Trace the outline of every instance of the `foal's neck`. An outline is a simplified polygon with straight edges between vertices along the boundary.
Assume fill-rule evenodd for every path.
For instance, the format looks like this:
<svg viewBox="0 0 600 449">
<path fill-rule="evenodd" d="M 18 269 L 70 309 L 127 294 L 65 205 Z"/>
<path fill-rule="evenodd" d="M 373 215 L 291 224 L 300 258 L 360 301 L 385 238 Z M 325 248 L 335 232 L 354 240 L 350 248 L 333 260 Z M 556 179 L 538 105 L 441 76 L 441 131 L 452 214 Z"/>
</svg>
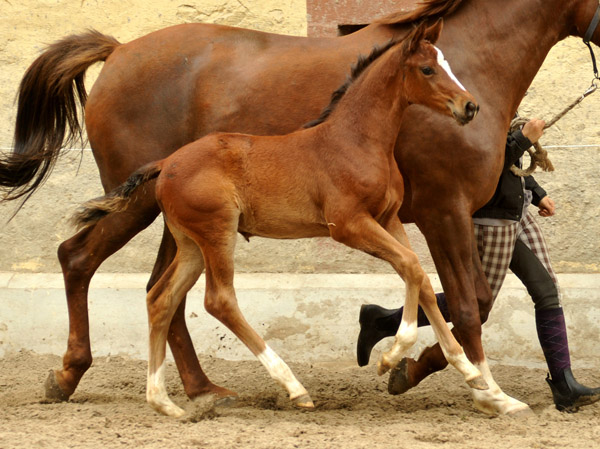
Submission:
<svg viewBox="0 0 600 449">
<path fill-rule="evenodd" d="M 329 125 L 339 130 L 339 134 L 344 135 L 348 140 L 365 149 L 379 149 L 386 152 L 392 153 L 399 130 L 403 111 L 408 105 L 404 88 L 403 71 L 404 70 L 402 53 L 399 48 L 392 48 L 373 63 L 353 84 L 348 90 L 329 120 Z"/>
</svg>

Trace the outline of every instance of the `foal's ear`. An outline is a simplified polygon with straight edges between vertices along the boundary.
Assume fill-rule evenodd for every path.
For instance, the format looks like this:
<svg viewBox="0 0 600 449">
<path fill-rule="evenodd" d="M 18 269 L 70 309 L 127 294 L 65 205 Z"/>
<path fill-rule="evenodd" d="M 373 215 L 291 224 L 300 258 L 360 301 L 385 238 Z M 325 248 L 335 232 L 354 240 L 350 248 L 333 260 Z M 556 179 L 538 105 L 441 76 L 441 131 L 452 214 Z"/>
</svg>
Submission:
<svg viewBox="0 0 600 449">
<path fill-rule="evenodd" d="M 425 33 L 427 28 L 425 22 L 421 22 L 417 27 L 413 29 L 406 39 L 406 43 L 408 52 L 410 54 L 414 53 L 418 50 L 420 42 L 425 38 Z"/>
<path fill-rule="evenodd" d="M 435 44 L 439 38 L 443 27 L 443 19 L 439 18 L 435 24 L 425 30 L 424 38 L 430 42 L 431 44 Z"/>
</svg>

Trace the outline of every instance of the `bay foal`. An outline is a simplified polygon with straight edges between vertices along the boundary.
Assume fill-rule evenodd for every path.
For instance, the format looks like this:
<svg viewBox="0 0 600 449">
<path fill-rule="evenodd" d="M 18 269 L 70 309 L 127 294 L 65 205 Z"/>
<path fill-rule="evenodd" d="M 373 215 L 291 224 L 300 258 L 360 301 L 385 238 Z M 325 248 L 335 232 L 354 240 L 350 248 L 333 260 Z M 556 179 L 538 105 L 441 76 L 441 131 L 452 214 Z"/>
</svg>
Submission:
<svg viewBox="0 0 600 449">
<path fill-rule="evenodd" d="M 236 234 L 284 239 L 326 236 L 389 262 L 406 283 L 405 313 L 393 346 L 379 361 L 378 372 L 382 374 L 395 366 L 417 337 L 417 311 L 420 290 L 426 291 L 421 305 L 429 318 L 449 362 L 456 366 L 472 388 L 486 389 L 487 385 L 480 373 L 467 359 L 442 318 L 430 283 L 408 241 L 398 215 L 404 192 L 403 182 L 393 152 L 404 109 L 416 102 L 454 118 L 461 126 L 467 123 L 478 113 L 475 101 L 452 74 L 440 51 L 434 46 L 443 24 L 439 21 L 430 28 L 420 24 L 401 42 L 391 41 L 357 63 L 348 82 L 334 93 L 332 102 L 319 119 L 302 130 L 287 135 L 269 137 L 227 133 L 212 134 L 183 147 L 167 158 L 144 166 L 130 177 L 127 182 L 104 197 L 90 201 L 75 219 L 82 226 L 91 225 L 107 214 L 123 210 L 139 186 L 156 177 L 156 197 L 177 245 L 177 256 L 147 296 L 150 332 L 147 399 L 153 408 L 166 415 L 181 416 L 185 412 L 169 400 L 164 383 L 166 340 L 171 319 L 180 303 L 206 268 L 205 309 L 228 327 L 252 352 L 283 387 L 297 406 L 313 408 L 313 401 L 289 368 L 246 321 L 238 306 L 233 285 Z"/>
</svg>

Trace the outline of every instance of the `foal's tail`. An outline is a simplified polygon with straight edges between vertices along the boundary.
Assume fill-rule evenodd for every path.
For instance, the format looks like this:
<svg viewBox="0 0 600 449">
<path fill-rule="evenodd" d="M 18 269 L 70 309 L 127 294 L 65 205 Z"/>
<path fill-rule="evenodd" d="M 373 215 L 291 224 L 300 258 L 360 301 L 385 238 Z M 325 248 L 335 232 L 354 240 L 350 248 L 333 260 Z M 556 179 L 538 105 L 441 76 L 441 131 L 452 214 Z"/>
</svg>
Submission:
<svg viewBox="0 0 600 449">
<path fill-rule="evenodd" d="M 70 220 L 78 229 L 86 228 L 95 224 L 104 217 L 110 214 L 120 212 L 126 210 L 129 202 L 138 187 L 153 179 L 158 177 L 162 169 L 162 159 L 145 165 L 136 171 L 122 184 L 103 196 L 90 200 L 83 204 Z"/>
<path fill-rule="evenodd" d="M 31 65 L 26 71 L 19 88 L 13 152 L 8 154 L 0 154 L 0 189 L 5 192 L 3 200 L 12 200 L 25 196 L 25 202 L 46 179 L 51 171 L 63 146 L 70 146 L 78 140 L 83 141 L 82 130 L 78 113 L 78 102 L 83 112 L 87 97 L 84 82 L 85 72 L 94 63 L 105 60 L 121 44 L 115 39 L 92 30 L 82 34 L 69 36 L 50 45 Z"/>
</svg>

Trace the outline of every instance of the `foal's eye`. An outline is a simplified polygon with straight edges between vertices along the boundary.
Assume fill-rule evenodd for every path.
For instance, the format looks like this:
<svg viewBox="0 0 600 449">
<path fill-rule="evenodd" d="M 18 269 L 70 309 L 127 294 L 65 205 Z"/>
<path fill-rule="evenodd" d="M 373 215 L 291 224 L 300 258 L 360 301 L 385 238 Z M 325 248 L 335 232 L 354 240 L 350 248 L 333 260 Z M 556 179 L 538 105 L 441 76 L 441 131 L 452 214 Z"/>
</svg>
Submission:
<svg viewBox="0 0 600 449">
<path fill-rule="evenodd" d="M 429 66 L 425 66 L 420 68 L 421 71 L 424 75 L 429 76 L 434 74 L 434 70 Z"/>
</svg>

